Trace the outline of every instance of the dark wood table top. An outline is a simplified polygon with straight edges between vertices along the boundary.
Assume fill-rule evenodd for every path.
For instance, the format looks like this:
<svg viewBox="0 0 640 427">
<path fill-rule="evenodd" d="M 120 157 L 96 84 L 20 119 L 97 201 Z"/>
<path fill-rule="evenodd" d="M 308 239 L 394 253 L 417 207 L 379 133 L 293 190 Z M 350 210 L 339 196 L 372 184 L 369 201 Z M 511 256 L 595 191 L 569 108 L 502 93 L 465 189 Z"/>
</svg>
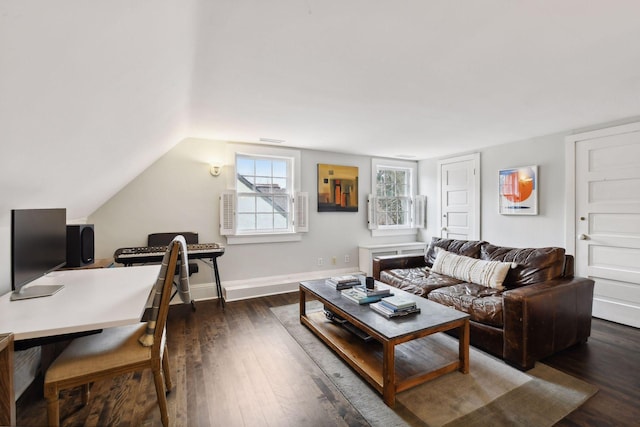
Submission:
<svg viewBox="0 0 640 427">
<path fill-rule="evenodd" d="M 431 301 L 427 299 L 393 287 L 391 289 L 393 294 L 409 298 L 415 301 L 417 306 L 421 309 L 420 313 L 389 319 L 375 312 L 366 304 L 360 305 L 342 296 L 340 292 L 322 280 L 302 281 L 299 285 L 309 292 L 351 316 L 369 327 L 387 339 L 394 339 L 420 331 L 441 326 L 451 322 L 455 322 L 470 317 L 467 314 Z M 388 286 L 378 281 L 377 285 Z"/>
</svg>

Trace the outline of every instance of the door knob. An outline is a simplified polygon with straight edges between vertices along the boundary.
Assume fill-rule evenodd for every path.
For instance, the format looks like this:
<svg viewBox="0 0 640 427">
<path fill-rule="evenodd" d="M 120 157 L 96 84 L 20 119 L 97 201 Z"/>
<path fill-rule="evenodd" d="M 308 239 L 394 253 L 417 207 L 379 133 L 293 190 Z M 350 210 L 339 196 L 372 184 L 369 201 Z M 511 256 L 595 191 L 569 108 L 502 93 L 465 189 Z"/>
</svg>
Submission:
<svg viewBox="0 0 640 427">
<path fill-rule="evenodd" d="M 442 227 L 441 231 L 442 230 L 443 231 L 447 231 L 447 227 Z"/>
<path fill-rule="evenodd" d="M 585 234 L 580 234 L 579 237 L 580 240 L 589 240 L 589 236 Z"/>
</svg>

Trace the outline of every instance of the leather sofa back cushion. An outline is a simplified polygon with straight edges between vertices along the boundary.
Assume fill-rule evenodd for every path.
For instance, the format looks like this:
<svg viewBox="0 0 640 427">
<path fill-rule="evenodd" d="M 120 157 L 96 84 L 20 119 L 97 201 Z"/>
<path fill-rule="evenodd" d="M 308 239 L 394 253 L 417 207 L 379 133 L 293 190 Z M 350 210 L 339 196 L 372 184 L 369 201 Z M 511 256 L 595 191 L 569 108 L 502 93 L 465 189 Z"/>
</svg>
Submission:
<svg viewBox="0 0 640 427">
<path fill-rule="evenodd" d="M 507 262 L 481 260 L 479 259 L 457 255 L 437 247 L 437 253 L 435 261 L 432 268 L 433 272 L 453 277 L 457 279 L 501 290 L 506 276 L 510 268 L 515 267 L 515 264 Z"/>
<path fill-rule="evenodd" d="M 436 256 L 436 248 L 440 248 L 452 253 L 473 258 L 480 258 L 480 251 L 482 244 L 487 242 L 479 241 L 470 241 L 464 240 L 446 239 L 435 237 L 434 236 L 425 254 L 425 262 L 429 267 L 433 266 Z"/>
<path fill-rule="evenodd" d="M 480 258 L 489 261 L 496 261 L 516 263 L 518 265 L 508 272 L 504 282 L 504 286 L 509 289 L 551 280 L 562 277 L 565 251 L 563 248 L 555 247 L 533 248 L 513 248 L 497 246 L 485 242 L 481 248 Z"/>
<path fill-rule="evenodd" d="M 416 295 L 426 297 L 432 290 L 461 283 L 462 281 L 449 276 L 437 274 L 427 267 L 422 267 L 418 268 L 394 269 L 381 271 L 380 280 L 383 282 Z"/>
</svg>

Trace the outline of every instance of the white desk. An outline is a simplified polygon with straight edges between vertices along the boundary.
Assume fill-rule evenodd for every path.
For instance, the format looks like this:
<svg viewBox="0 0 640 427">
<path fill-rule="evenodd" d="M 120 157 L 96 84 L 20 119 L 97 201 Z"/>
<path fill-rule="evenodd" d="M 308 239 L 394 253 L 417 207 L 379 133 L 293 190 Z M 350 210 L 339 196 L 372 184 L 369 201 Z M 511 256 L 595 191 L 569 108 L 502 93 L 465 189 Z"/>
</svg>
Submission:
<svg viewBox="0 0 640 427">
<path fill-rule="evenodd" d="M 0 334 L 13 332 L 15 341 L 107 328 L 135 323 L 140 321 L 148 301 L 150 293 L 159 273 L 160 265 L 134 267 L 55 271 L 31 283 L 34 285 L 63 284 L 64 288 L 52 296 L 14 301 L 10 301 L 10 293 L 0 296 Z"/>
</svg>

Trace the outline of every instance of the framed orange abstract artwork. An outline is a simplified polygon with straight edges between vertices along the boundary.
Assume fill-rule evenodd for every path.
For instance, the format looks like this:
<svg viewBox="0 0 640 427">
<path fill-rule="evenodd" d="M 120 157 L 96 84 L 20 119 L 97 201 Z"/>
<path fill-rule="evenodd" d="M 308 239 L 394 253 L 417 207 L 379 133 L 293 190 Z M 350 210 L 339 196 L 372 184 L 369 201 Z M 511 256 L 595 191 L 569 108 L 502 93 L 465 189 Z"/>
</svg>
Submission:
<svg viewBox="0 0 640 427">
<path fill-rule="evenodd" d="M 509 169 L 499 170 L 499 213 L 506 215 L 538 215 L 538 169 L 536 165 Z"/>
<path fill-rule="evenodd" d="M 323 164 L 318 164 L 318 212 L 358 212 L 358 167 Z"/>
</svg>

